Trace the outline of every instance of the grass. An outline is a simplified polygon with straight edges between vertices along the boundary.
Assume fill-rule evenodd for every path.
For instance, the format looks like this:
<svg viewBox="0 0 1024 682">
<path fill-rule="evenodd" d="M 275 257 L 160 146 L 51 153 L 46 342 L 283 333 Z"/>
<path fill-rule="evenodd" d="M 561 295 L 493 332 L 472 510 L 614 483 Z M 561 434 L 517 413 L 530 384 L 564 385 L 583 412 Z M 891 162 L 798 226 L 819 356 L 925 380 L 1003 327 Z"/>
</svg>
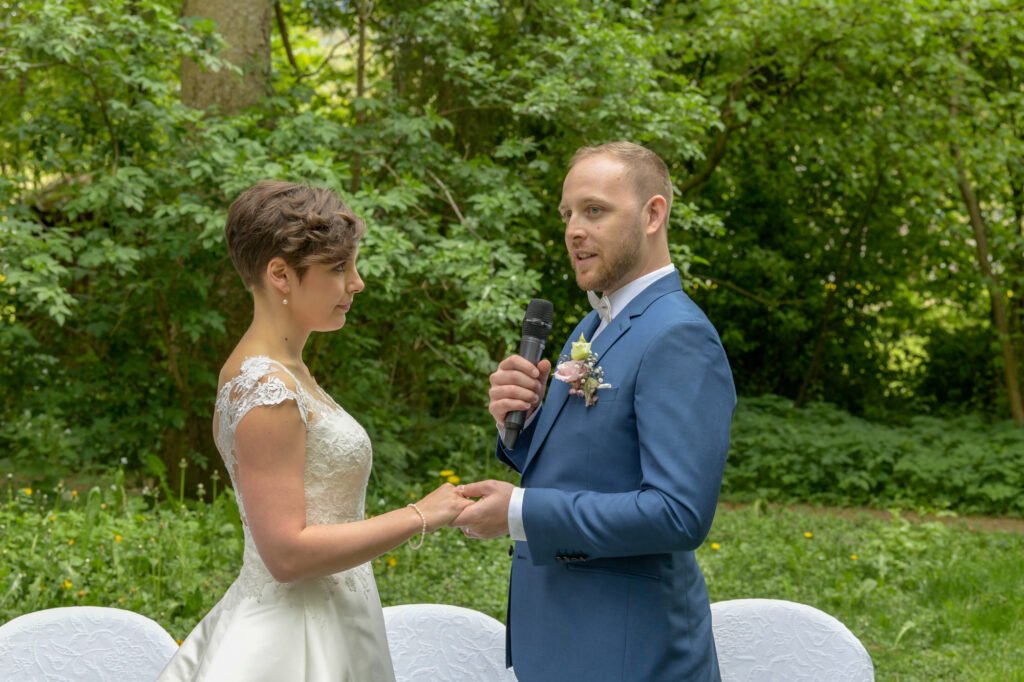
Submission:
<svg viewBox="0 0 1024 682">
<path fill-rule="evenodd" d="M 781 598 L 810 604 L 839 618 L 865 644 L 874 661 L 878 680 L 1024 680 L 1024 665 L 1018 653 L 1024 649 L 1024 534 L 981 532 L 939 523 L 913 523 L 896 515 L 886 520 L 863 515 L 850 518 L 803 509 L 797 510 L 754 505 L 719 511 L 710 537 L 698 553 L 713 601 L 749 597 Z M 182 638 L 224 592 L 238 570 L 241 548 L 237 517 L 229 491 L 217 496 L 214 503 L 155 502 L 152 496 L 128 493 L 117 478 L 113 485 L 78 491 L 58 487 L 45 491 L 8 487 L 6 502 L 0 504 L 0 622 L 29 611 L 69 604 L 99 604 L 131 609 L 159 621 L 177 638 Z M 506 541 L 473 542 L 452 531 L 441 531 L 416 552 L 406 545 L 373 562 L 383 603 L 438 602 L 467 606 L 503 619 L 509 561 Z M 387 507 L 393 503 L 375 499 L 374 506 Z"/>
</svg>

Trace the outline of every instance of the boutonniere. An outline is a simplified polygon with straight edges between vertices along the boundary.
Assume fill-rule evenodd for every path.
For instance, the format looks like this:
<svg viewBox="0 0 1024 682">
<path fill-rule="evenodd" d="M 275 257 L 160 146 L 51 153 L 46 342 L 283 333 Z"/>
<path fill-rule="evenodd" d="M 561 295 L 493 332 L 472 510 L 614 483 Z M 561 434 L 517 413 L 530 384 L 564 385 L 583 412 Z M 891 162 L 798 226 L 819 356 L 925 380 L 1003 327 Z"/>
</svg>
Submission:
<svg viewBox="0 0 1024 682">
<path fill-rule="evenodd" d="M 610 384 L 603 383 L 603 368 L 597 364 L 598 355 L 592 352 L 591 345 L 581 332 L 580 340 L 572 343 L 570 356 L 561 356 L 553 378 L 569 384 L 569 394 L 584 397 L 586 407 L 592 406 L 598 402 L 597 390 L 607 388 L 612 388 Z"/>
</svg>

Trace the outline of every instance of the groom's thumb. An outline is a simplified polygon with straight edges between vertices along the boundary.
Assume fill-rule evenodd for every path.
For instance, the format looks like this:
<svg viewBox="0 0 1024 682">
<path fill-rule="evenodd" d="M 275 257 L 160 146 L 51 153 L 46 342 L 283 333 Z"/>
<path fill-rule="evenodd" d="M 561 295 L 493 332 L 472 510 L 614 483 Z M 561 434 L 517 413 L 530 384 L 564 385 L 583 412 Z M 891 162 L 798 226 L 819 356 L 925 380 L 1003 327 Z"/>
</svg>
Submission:
<svg viewBox="0 0 1024 682">
<path fill-rule="evenodd" d="M 475 498 L 481 497 L 487 495 L 492 491 L 493 487 L 490 480 L 486 480 L 467 484 L 460 486 L 461 490 L 460 491 L 464 497 Z"/>
</svg>

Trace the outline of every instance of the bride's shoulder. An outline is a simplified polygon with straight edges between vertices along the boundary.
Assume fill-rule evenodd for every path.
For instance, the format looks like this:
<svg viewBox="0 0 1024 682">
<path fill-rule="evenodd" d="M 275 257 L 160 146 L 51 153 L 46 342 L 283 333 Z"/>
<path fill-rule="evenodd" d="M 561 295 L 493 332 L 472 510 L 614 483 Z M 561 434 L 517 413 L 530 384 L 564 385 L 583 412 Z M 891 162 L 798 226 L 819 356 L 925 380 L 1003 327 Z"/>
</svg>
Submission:
<svg viewBox="0 0 1024 682">
<path fill-rule="evenodd" d="M 303 422 L 307 420 L 307 407 L 304 393 L 299 382 L 294 375 L 284 364 L 265 355 L 237 355 L 232 354 L 221 370 L 216 405 L 217 412 L 229 416 L 231 423 L 237 424 L 243 416 L 255 407 L 291 404 L 297 407 Z"/>
<path fill-rule="evenodd" d="M 231 355 L 220 370 L 218 385 L 218 392 L 223 392 L 227 386 L 231 386 L 236 390 L 244 386 L 252 386 L 258 384 L 274 383 L 282 386 L 290 391 L 296 391 L 299 386 L 299 382 L 291 371 L 282 363 L 266 355 L 237 352 Z"/>
</svg>

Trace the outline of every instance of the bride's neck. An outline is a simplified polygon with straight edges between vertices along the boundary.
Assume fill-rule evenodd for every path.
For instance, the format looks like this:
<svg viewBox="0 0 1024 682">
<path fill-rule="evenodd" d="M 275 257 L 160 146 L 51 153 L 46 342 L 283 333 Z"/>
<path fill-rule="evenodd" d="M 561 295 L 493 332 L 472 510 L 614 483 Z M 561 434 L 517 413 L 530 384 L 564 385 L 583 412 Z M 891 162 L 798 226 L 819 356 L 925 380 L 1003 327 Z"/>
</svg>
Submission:
<svg viewBox="0 0 1024 682">
<path fill-rule="evenodd" d="M 258 297 L 254 299 L 254 313 L 252 322 L 238 344 L 252 348 L 255 353 L 262 354 L 289 365 L 296 367 L 303 366 L 302 355 L 305 344 L 311 332 L 297 325 L 287 308 L 279 302 L 276 306 Z"/>
</svg>

